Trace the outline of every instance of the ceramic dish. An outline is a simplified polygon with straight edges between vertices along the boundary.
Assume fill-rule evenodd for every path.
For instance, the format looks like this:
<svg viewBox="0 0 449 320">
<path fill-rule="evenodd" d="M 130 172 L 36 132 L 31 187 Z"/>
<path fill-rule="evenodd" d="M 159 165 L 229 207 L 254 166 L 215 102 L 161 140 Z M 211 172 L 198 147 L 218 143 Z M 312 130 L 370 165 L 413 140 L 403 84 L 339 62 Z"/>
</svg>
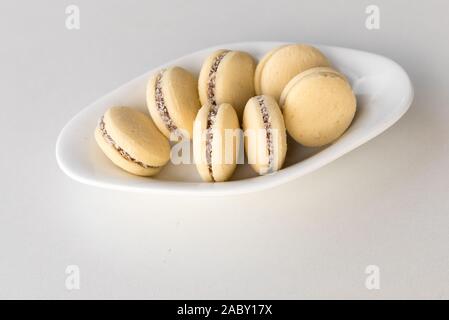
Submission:
<svg viewBox="0 0 449 320">
<path fill-rule="evenodd" d="M 56 158 L 61 169 L 70 177 L 80 182 L 101 187 L 121 190 L 169 194 L 222 195 L 235 194 L 255 191 L 275 186 L 297 178 L 321 167 L 349 152 L 383 132 L 401 118 L 408 109 L 413 99 L 413 89 L 408 75 L 397 63 L 383 56 L 361 51 L 344 48 L 320 45 L 313 45 L 323 52 L 337 69 L 346 75 L 352 86 L 357 98 L 357 110 L 355 118 L 349 129 L 333 144 L 317 149 L 305 148 L 289 139 L 287 155 L 283 169 L 275 173 L 264 176 L 258 176 L 249 165 L 239 165 L 230 182 L 214 183 L 202 182 L 194 164 L 182 164 L 176 165 L 170 162 L 159 174 L 151 178 L 133 176 L 119 169 L 104 155 L 95 142 L 93 133 L 99 119 L 108 107 L 120 105 L 131 106 L 148 113 L 145 101 L 145 91 L 148 79 L 156 71 L 172 65 L 178 65 L 198 75 L 203 61 L 210 53 L 221 48 L 246 51 L 259 59 L 267 52 L 275 47 L 287 43 L 279 42 L 246 42 L 242 43 L 225 44 L 209 48 L 190 54 L 149 71 L 106 95 L 84 109 L 67 123 L 59 135 L 56 146 Z"/>
</svg>

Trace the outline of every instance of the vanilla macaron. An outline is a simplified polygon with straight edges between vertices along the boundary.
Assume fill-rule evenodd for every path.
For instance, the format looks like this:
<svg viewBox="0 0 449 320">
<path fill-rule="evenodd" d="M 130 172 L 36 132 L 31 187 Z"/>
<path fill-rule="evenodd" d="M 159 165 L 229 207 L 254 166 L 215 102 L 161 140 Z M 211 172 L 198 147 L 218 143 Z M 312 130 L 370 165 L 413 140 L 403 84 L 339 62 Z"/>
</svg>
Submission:
<svg viewBox="0 0 449 320">
<path fill-rule="evenodd" d="M 243 128 L 244 132 L 245 146 L 248 162 L 256 172 L 262 175 L 274 172 L 280 170 L 285 160 L 287 149 L 287 145 L 286 130 L 282 113 L 278 104 L 271 96 L 262 95 L 251 98 L 247 103 L 244 110 L 243 119 Z"/>
<path fill-rule="evenodd" d="M 100 120 L 95 130 L 95 138 L 97 143 L 106 156 L 116 165 L 122 169 L 130 173 L 141 176 L 152 176 L 159 172 L 164 165 L 170 160 L 170 146 L 167 139 L 157 128 L 149 116 L 137 110 L 127 107 L 112 107 L 106 111 Z"/>
<path fill-rule="evenodd" d="M 283 91 L 280 99 L 280 103 L 284 116 L 286 127 L 288 132 L 296 141 L 305 146 L 314 147 L 322 146 L 331 143 L 340 137 L 350 125 L 354 117 L 356 110 L 356 98 L 349 83 L 344 75 L 333 69 L 320 67 L 307 70 L 293 78 L 287 85 Z"/>
<path fill-rule="evenodd" d="M 330 63 L 326 57 L 317 49 L 311 46 L 303 44 L 292 44 L 278 47 L 268 52 L 262 59 L 257 66 L 255 73 L 255 90 L 257 95 L 271 95 L 278 101 L 285 86 L 294 76 L 308 69 L 315 67 L 329 67 Z"/>
<path fill-rule="evenodd" d="M 233 107 L 229 103 L 224 103 L 219 105 L 206 104 L 200 109 L 194 122 L 193 139 L 193 146 L 194 158 L 199 174 L 204 181 L 211 182 L 222 182 L 230 179 L 236 168 L 237 161 L 239 156 L 241 130 L 239 126 L 239 122 L 237 114 Z"/>
<path fill-rule="evenodd" d="M 246 102 L 254 95 L 254 76 L 256 63 L 252 56 L 245 52 L 226 50 L 218 50 L 210 55 L 204 62 L 201 69 L 198 82 L 198 88 L 200 100 L 202 105 L 209 104 L 216 104 L 229 103 L 234 107 L 238 115 L 239 119 L 241 119 Z"/>
<path fill-rule="evenodd" d="M 197 85 L 197 79 L 188 71 L 180 67 L 176 66 L 161 70 L 151 77 L 147 85 L 146 96 L 147 106 L 154 122 L 160 131 L 168 138 L 172 135 L 173 140 L 177 140 L 180 136 L 189 139 L 192 137 L 194 119 L 198 111 L 201 106 L 199 100 Z"/>
</svg>

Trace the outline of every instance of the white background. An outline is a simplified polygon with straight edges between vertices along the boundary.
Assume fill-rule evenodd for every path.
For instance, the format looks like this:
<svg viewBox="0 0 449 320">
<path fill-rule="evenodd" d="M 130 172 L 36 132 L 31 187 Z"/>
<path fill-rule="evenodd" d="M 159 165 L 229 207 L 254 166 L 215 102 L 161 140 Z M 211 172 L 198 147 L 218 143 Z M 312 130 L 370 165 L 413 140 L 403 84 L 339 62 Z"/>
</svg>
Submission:
<svg viewBox="0 0 449 320">
<path fill-rule="evenodd" d="M 449 298 L 449 48 L 447 40 L 449 4 L 445 1 L 187 1 L 41 1 L 0 1 L 0 69 L 2 154 L 0 161 L 0 298 L 365 298 Z M 407 114 L 384 134 L 316 172 L 274 189 L 242 196 L 207 198 L 156 196 L 105 190 L 83 185 L 69 179 L 57 167 L 54 151 L 57 135 L 67 121 L 89 103 L 127 81 L 171 59 L 222 42 L 261 40 L 308 42 L 350 47 L 386 55 L 401 64 L 408 72 L 414 84 L 415 100 Z M 65 28 L 65 7 L 76 3 L 81 11 L 81 30 L 72 32 Z M 365 27 L 365 7 L 377 3 L 381 12 L 380 30 L 369 31 Z M 365 287 L 365 267 L 378 264 L 381 272 L 381 289 L 369 291 Z M 68 291 L 65 286 L 66 265 L 78 265 L 81 271 L 80 290 Z"/>
</svg>

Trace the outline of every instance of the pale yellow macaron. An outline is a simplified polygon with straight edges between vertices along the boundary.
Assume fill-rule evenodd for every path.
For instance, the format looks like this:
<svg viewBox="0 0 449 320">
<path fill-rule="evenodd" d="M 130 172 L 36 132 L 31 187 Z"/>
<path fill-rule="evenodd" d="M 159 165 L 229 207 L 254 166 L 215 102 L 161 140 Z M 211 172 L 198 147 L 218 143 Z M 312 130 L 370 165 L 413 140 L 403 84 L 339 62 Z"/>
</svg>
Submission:
<svg viewBox="0 0 449 320">
<path fill-rule="evenodd" d="M 270 96 L 261 95 L 251 98 L 245 106 L 243 118 L 243 128 L 244 132 L 245 146 L 248 162 L 256 172 L 262 175 L 274 172 L 281 169 L 285 160 L 287 148 L 286 130 L 282 113 L 276 101 Z"/>
<path fill-rule="evenodd" d="M 117 166 L 130 173 L 141 176 L 151 176 L 159 172 L 164 165 L 169 161 L 170 155 L 170 146 L 168 140 L 156 127 L 150 117 L 143 113 L 134 109 L 127 107 L 112 107 L 102 116 L 95 130 L 95 139 L 101 149 L 108 158 Z"/>
<path fill-rule="evenodd" d="M 188 71 L 180 67 L 176 66 L 161 70 L 152 76 L 147 85 L 146 96 L 147 105 L 151 116 L 154 122 L 161 132 L 168 138 L 172 135 L 172 140 L 177 140 L 180 136 L 188 139 L 192 138 L 193 124 L 196 114 L 201 106 L 199 100 L 197 88 L 197 79 Z"/>
<path fill-rule="evenodd" d="M 278 47 L 268 52 L 262 59 L 257 66 L 255 73 L 255 90 L 257 95 L 272 95 L 278 102 L 282 91 L 287 83 L 296 75 L 308 69 L 315 67 L 326 67 L 330 66 L 328 59 L 317 49 L 311 46 L 303 44 L 292 44 Z"/>
<path fill-rule="evenodd" d="M 222 182 L 230 179 L 236 168 L 237 161 L 239 156 L 241 130 L 239 126 L 239 121 L 236 113 L 233 107 L 227 103 L 218 105 L 206 104 L 200 109 L 194 122 L 193 139 L 193 146 L 194 158 L 199 174 L 204 181 L 211 182 Z"/>
<path fill-rule="evenodd" d="M 354 117 L 356 110 L 356 98 L 349 83 L 344 75 L 333 69 L 320 67 L 307 70 L 293 78 L 287 85 L 283 91 L 280 100 L 280 104 L 283 111 L 286 127 L 288 132 L 296 141 L 305 146 L 314 147 L 322 146 L 331 143 L 340 137 L 350 125 Z"/>
<path fill-rule="evenodd" d="M 238 114 L 240 120 L 242 116 L 244 107 L 249 98 L 254 97 L 254 75 L 256 64 L 252 56 L 245 52 L 226 50 L 222 49 L 213 53 L 204 61 L 199 75 L 198 88 L 200 100 L 202 105 L 209 104 L 217 104 L 228 103 L 232 105 Z"/>
</svg>

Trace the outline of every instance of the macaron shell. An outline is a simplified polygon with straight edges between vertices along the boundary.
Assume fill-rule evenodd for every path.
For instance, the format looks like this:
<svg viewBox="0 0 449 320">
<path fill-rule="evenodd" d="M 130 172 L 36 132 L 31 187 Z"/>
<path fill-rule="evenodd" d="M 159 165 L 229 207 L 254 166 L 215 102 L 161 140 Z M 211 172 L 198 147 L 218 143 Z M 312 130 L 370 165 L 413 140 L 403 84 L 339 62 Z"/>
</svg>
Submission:
<svg viewBox="0 0 449 320">
<path fill-rule="evenodd" d="M 209 172 L 206 156 L 206 136 L 207 122 L 208 114 L 210 109 L 210 105 L 206 104 L 198 112 L 196 118 L 194 122 L 193 133 L 193 150 L 194 160 L 199 174 L 203 181 L 212 182 L 212 178 Z"/>
<path fill-rule="evenodd" d="M 107 110 L 104 116 L 105 129 L 118 146 L 119 146 L 135 159 L 147 165 L 158 167 L 166 164 L 170 158 L 170 146 L 167 139 L 157 128 L 149 116 L 139 111 L 126 107 L 114 107 Z"/>
<path fill-rule="evenodd" d="M 290 80 L 284 88 L 282 92 L 279 100 L 279 104 L 282 110 L 284 103 L 285 105 L 285 100 L 289 92 L 298 82 L 307 77 L 312 76 L 318 76 L 321 74 L 333 75 L 344 79 L 347 81 L 345 76 L 334 69 L 329 67 L 315 67 L 302 72 Z"/>
<path fill-rule="evenodd" d="M 225 49 L 220 49 L 209 55 L 203 63 L 202 68 L 201 68 L 198 80 L 198 90 L 199 94 L 200 102 L 202 106 L 208 104 L 208 88 L 209 74 L 213 63 L 216 57 L 225 52 L 230 51 Z"/>
<path fill-rule="evenodd" d="M 216 120 L 213 129 L 214 138 L 212 140 L 212 167 L 213 177 L 216 182 L 221 182 L 229 180 L 233 174 L 236 168 L 236 162 L 238 158 L 238 153 L 240 142 L 240 131 L 239 120 L 236 112 L 232 105 L 226 103 L 220 105 L 216 116 Z"/>
<path fill-rule="evenodd" d="M 266 174 L 269 169 L 268 164 L 269 160 L 268 155 L 268 150 L 265 127 L 259 103 L 255 97 L 248 101 L 244 111 L 243 120 L 243 127 L 245 135 L 245 148 L 249 163 L 256 172 L 260 174 Z M 286 130 L 282 113 L 276 101 L 271 96 L 263 96 L 265 105 L 267 108 L 274 139 L 273 149 L 275 153 L 275 160 L 271 169 L 272 171 L 276 171 L 282 168 L 286 156 L 287 148 Z"/>
<path fill-rule="evenodd" d="M 100 148 L 105 154 L 115 165 L 128 172 L 135 175 L 142 176 L 152 176 L 158 173 L 163 167 L 155 168 L 145 168 L 133 162 L 127 160 L 120 155 L 114 147 L 105 140 L 100 129 L 97 127 L 95 130 L 95 139 Z"/>
<path fill-rule="evenodd" d="M 260 67 L 260 74 L 257 78 L 259 91 L 257 94 L 272 95 L 278 102 L 282 91 L 287 83 L 296 75 L 310 68 L 324 66 L 322 67 L 330 66 L 330 64 L 326 57 L 317 49 L 311 46 L 300 44 L 283 46 L 277 50 L 266 60 L 262 59 L 263 63 Z"/>
<path fill-rule="evenodd" d="M 289 87 L 284 99 L 283 111 L 286 127 L 289 134 L 298 142 L 305 146 L 314 147 L 322 146 L 331 143 L 340 137 L 352 122 L 356 109 L 356 99 L 351 87 L 345 78 L 334 73 L 313 72 L 299 80 L 292 80 L 296 83 Z"/>
<path fill-rule="evenodd" d="M 256 67 L 254 81 L 255 92 L 258 96 L 262 94 L 260 86 L 260 82 L 262 71 L 267 61 L 272 57 L 274 53 L 284 47 L 289 46 L 287 45 L 282 45 L 282 46 L 274 48 L 264 55 L 262 59 L 259 62 Z"/>
<path fill-rule="evenodd" d="M 200 107 L 200 104 L 198 95 L 196 78 L 188 71 L 180 67 L 175 67 L 168 68 L 163 74 L 161 82 L 162 92 L 166 108 L 171 119 L 178 129 L 185 133 L 185 137 L 190 139 L 192 136 L 193 126 L 193 122 Z M 150 79 L 147 88 L 147 105 L 154 122 L 160 131 L 169 139 L 171 134 L 166 124 L 162 119 L 157 108 L 155 97 L 155 85 L 158 73 Z"/>
<path fill-rule="evenodd" d="M 244 52 L 236 51 L 232 51 L 225 55 L 218 68 L 216 76 L 215 93 L 215 99 L 217 104 L 230 103 L 237 113 L 240 120 L 243 115 L 243 110 L 247 101 L 253 96 L 255 95 L 254 84 L 254 76 L 256 65 L 255 61 L 252 56 Z"/>
</svg>

